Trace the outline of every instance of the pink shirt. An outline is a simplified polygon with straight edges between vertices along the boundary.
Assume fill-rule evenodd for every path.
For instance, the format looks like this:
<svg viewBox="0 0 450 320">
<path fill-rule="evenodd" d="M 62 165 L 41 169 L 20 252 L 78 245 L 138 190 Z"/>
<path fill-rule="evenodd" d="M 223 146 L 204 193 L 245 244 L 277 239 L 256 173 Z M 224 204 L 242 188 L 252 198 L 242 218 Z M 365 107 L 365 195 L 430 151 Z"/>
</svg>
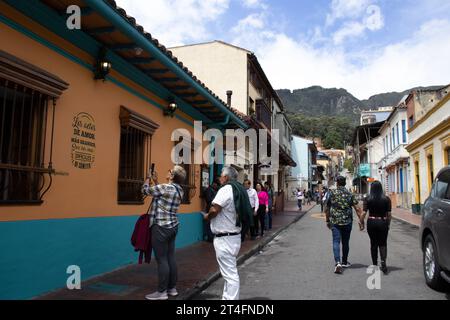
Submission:
<svg viewBox="0 0 450 320">
<path fill-rule="evenodd" d="M 268 202 L 269 199 L 268 194 L 266 191 L 262 191 L 258 192 L 258 194 L 259 204 L 262 205 L 268 206 L 269 203 Z"/>
</svg>

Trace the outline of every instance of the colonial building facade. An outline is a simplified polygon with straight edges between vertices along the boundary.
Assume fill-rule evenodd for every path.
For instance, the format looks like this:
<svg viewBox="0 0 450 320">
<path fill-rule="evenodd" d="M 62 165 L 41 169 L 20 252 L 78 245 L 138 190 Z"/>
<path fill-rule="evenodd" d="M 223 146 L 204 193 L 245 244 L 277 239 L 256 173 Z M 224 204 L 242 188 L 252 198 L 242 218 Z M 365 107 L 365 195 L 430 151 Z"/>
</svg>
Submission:
<svg viewBox="0 0 450 320">
<path fill-rule="evenodd" d="M 383 182 L 386 193 L 390 196 L 393 207 L 401 207 L 407 209 L 411 209 L 411 192 L 410 167 L 409 154 L 406 149 L 408 143 L 407 112 L 407 108 L 405 102 L 406 96 L 395 108 L 381 128 L 379 132 L 382 140 L 383 150 L 383 157 L 377 166 L 381 172 L 381 181 Z"/>
<path fill-rule="evenodd" d="M 138 259 L 129 241 L 138 216 L 146 212 L 152 199 L 141 197 L 140 188 L 152 163 L 162 179 L 173 165 L 170 152 L 177 141 L 172 141 L 172 133 L 179 128 L 195 137 L 194 120 L 203 121 L 205 129 L 249 128 L 246 123 L 149 34 L 112 1 L 83 0 L 77 1 L 83 14 L 81 29 L 68 30 L 65 11 L 74 2 L 67 0 L 50 1 L 0 1 L 0 8 L 0 299 L 16 299 L 31 298 L 66 285 L 68 266 L 79 265 L 84 280 L 134 262 Z M 189 177 L 183 186 L 185 194 L 179 213 L 180 225 L 177 248 L 192 244 L 203 239 L 203 222 L 200 212 L 205 207 L 200 196 L 201 179 L 211 180 L 221 169 L 208 160 L 202 164 L 183 163 Z"/>
<path fill-rule="evenodd" d="M 450 94 L 447 87 L 441 89 L 441 92 L 434 93 L 433 98 L 440 97 L 439 101 L 432 106 L 428 106 L 425 110 L 416 104 L 412 103 L 408 104 L 408 114 L 411 120 L 408 131 L 409 135 L 409 144 L 406 148 L 410 155 L 411 166 L 412 165 L 410 178 L 413 183 L 413 193 L 412 202 L 413 212 L 419 212 L 422 205 L 429 195 L 432 185 L 437 173 L 445 166 L 449 165 L 450 159 Z M 414 99 L 416 94 L 410 94 L 410 100 Z"/>
</svg>

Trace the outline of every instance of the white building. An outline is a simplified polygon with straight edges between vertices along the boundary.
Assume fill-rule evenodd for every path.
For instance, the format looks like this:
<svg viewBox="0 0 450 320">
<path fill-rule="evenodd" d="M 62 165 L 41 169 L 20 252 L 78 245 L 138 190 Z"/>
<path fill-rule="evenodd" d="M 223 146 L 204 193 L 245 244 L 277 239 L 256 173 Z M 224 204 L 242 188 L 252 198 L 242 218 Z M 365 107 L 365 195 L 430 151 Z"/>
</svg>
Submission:
<svg viewBox="0 0 450 320">
<path fill-rule="evenodd" d="M 406 95 L 392 112 L 379 131 L 382 140 L 383 152 L 383 157 L 377 166 L 381 172 L 380 176 L 386 193 L 390 196 L 393 207 L 411 208 L 411 195 L 412 189 L 410 177 L 410 169 L 409 154 L 406 148 L 408 143 L 407 120 L 407 107 L 405 103 Z"/>
<path fill-rule="evenodd" d="M 361 112 L 360 123 L 360 125 L 363 125 L 376 123 L 384 121 L 389 117 L 394 108 L 390 106 L 385 106 L 387 107 L 380 107 L 376 109 L 372 110 L 366 110 Z"/>
<path fill-rule="evenodd" d="M 227 91 L 232 91 L 232 107 L 246 115 L 251 115 L 256 113 L 256 103 L 260 100 L 266 100 L 267 107 L 271 107 L 271 103 L 268 103 L 271 94 L 270 90 L 265 83 L 265 75 L 258 74 L 259 64 L 257 65 L 257 59 L 251 51 L 220 41 L 214 41 L 212 42 L 202 43 L 170 48 L 173 54 L 189 67 L 196 76 L 206 82 L 209 88 L 224 101 L 228 100 Z"/>
<path fill-rule="evenodd" d="M 379 169 L 378 164 L 384 156 L 383 141 L 379 132 L 385 121 L 382 122 L 374 123 L 358 126 L 355 130 L 352 143 L 354 152 L 355 175 L 354 186 L 359 193 L 364 194 L 368 193 L 370 190 L 370 183 L 375 180 L 382 181 L 381 172 Z"/>
<path fill-rule="evenodd" d="M 292 156 L 297 165 L 295 168 L 291 168 L 291 175 L 287 178 L 288 190 L 287 198 L 291 201 L 296 201 L 296 191 L 299 187 L 302 190 L 309 190 L 315 181 L 314 177 L 317 170 L 315 167 L 315 161 L 316 152 L 313 150 L 317 150 L 313 141 L 297 136 L 293 135 L 291 144 L 292 146 Z"/>
</svg>

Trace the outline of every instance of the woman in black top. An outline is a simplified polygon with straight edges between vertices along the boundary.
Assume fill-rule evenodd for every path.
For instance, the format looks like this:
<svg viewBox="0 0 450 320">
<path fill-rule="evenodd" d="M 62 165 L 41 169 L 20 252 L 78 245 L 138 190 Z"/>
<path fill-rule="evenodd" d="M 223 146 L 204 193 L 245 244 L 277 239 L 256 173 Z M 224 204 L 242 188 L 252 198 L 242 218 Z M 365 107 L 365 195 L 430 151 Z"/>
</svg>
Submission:
<svg viewBox="0 0 450 320">
<path fill-rule="evenodd" d="M 364 213 L 361 218 L 362 224 L 364 224 L 364 220 L 367 212 L 369 212 L 369 215 L 367 223 L 367 229 L 371 243 L 371 253 L 373 265 L 378 265 L 378 248 L 380 252 L 381 262 L 381 271 L 385 274 L 387 274 L 386 258 L 387 258 L 387 240 L 391 217 L 391 200 L 383 192 L 382 184 L 378 181 L 375 181 L 371 186 L 370 195 L 363 201 L 363 209 Z"/>
</svg>

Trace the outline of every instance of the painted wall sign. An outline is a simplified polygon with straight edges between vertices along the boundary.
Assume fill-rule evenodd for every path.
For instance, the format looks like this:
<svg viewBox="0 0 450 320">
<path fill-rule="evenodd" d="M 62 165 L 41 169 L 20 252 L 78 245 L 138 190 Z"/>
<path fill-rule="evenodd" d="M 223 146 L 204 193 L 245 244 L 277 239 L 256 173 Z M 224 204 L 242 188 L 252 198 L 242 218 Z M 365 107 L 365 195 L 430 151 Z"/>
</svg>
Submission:
<svg viewBox="0 0 450 320">
<path fill-rule="evenodd" d="M 96 147 L 95 142 L 95 132 L 96 130 L 94 118 L 90 114 L 82 112 L 75 116 L 72 123 L 73 131 L 71 142 L 72 142 L 72 151 L 71 153 L 73 166 L 80 169 L 91 169 L 93 164 L 95 160 L 95 151 Z"/>
</svg>

